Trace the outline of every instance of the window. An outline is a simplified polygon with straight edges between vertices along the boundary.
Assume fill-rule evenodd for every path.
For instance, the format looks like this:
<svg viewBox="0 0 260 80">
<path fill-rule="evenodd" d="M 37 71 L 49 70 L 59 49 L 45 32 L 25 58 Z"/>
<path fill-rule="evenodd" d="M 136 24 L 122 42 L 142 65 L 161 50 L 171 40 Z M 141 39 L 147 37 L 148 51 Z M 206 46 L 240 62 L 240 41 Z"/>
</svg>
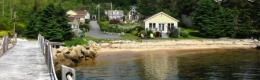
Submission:
<svg viewBox="0 0 260 80">
<path fill-rule="evenodd" d="M 152 23 L 149 23 L 149 28 L 151 31 L 152 27 Z"/>
<path fill-rule="evenodd" d="M 160 25 L 162 26 L 162 31 L 164 31 L 164 24 Z"/>
<path fill-rule="evenodd" d="M 164 31 L 164 23 L 159 23 L 159 31 Z"/>
<path fill-rule="evenodd" d="M 174 29 L 174 23 L 171 23 L 171 29 Z"/>
<path fill-rule="evenodd" d="M 153 24 L 153 28 L 154 30 L 156 26 L 154 22 Z"/>
</svg>

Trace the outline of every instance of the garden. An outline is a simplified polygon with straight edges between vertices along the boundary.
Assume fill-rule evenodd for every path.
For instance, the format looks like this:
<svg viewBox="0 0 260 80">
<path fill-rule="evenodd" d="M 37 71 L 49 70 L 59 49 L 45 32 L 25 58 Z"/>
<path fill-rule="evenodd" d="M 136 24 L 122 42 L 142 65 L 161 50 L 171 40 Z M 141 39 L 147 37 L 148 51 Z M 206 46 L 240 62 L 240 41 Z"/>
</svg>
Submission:
<svg viewBox="0 0 260 80">
<path fill-rule="evenodd" d="M 127 23 L 119 22 L 121 21 L 117 19 L 113 19 L 109 21 L 103 21 L 98 20 L 98 24 L 100 25 L 101 33 L 108 34 L 117 34 L 124 33 L 124 35 L 121 34 L 120 36 L 124 38 L 141 38 L 141 35 L 145 36 L 144 37 L 144 39 L 148 39 L 152 38 L 157 39 L 165 39 L 165 38 L 161 38 L 161 36 L 160 32 L 154 32 L 150 30 L 146 31 L 143 27 L 139 26 L 142 24 L 140 22 L 134 23 Z M 174 29 L 170 30 L 170 33 L 168 33 L 169 38 L 166 38 L 167 39 L 197 39 L 201 38 L 198 34 L 199 31 L 192 29 L 181 28 L 181 30 L 177 29 Z M 152 37 L 151 35 L 152 33 Z"/>
</svg>

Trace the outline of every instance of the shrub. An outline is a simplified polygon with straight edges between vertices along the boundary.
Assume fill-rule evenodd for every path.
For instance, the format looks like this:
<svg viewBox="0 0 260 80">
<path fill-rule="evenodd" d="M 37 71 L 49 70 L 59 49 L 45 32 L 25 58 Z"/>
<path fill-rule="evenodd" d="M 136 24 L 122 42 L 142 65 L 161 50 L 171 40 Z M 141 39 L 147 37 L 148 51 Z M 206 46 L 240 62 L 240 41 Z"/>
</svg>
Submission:
<svg viewBox="0 0 260 80">
<path fill-rule="evenodd" d="M 174 29 L 174 32 L 171 33 L 173 34 L 169 37 L 175 38 L 179 37 L 179 30 L 178 29 Z"/>
<path fill-rule="evenodd" d="M 152 30 L 148 30 L 147 33 L 148 34 L 150 34 L 154 32 Z"/>
<path fill-rule="evenodd" d="M 0 37 L 8 35 L 8 32 L 6 31 L 0 31 Z"/>
<path fill-rule="evenodd" d="M 90 20 L 88 19 L 86 19 L 85 22 L 85 24 L 89 24 Z"/>
<path fill-rule="evenodd" d="M 70 46 L 83 45 L 88 43 L 81 38 L 76 38 L 74 39 L 69 41 L 65 41 L 65 46 Z"/>
<path fill-rule="evenodd" d="M 100 28 L 101 31 L 109 31 L 109 26 L 107 25 L 102 25 Z"/>
<path fill-rule="evenodd" d="M 142 30 L 141 29 L 140 34 L 148 35 L 150 35 L 146 33 L 148 32 L 146 30 Z"/>
<path fill-rule="evenodd" d="M 112 19 L 108 22 L 111 24 L 116 24 L 120 23 L 120 20 L 118 19 Z"/>
<path fill-rule="evenodd" d="M 188 33 L 186 31 L 182 31 L 181 34 L 182 37 L 187 38 L 189 37 Z"/>
<path fill-rule="evenodd" d="M 84 30 L 89 30 L 89 25 L 87 24 L 81 24 L 83 25 L 79 25 L 79 27 L 81 30 L 86 29 Z"/>
<path fill-rule="evenodd" d="M 131 33 L 136 36 L 138 35 L 138 28 L 134 28 L 136 29 L 131 32 Z"/>
</svg>

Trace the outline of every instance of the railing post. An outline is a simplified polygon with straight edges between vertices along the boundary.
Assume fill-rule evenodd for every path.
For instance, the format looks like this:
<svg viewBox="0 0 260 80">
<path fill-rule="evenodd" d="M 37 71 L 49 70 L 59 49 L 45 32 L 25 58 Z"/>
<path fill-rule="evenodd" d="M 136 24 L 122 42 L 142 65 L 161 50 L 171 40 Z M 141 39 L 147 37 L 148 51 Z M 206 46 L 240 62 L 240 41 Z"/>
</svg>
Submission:
<svg viewBox="0 0 260 80">
<path fill-rule="evenodd" d="M 62 80 L 75 80 L 76 78 L 75 70 L 72 68 L 62 65 L 61 66 L 61 74 Z"/>
<path fill-rule="evenodd" d="M 52 75 L 54 79 L 55 80 L 57 80 L 56 72 L 55 71 L 52 57 L 52 45 L 50 45 L 48 46 L 49 52 L 48 51 L 49 57 L 48 55 L 49 59 L 48 57 L 49 61 L 49 68 L 51 72 L 52 73 L 54 73 Z"/>
<path fill-rule="evenodd" d="M 3 36 L 2 43 L 2 55 L 5 51 L 5 36 Z"/>
<path fill-rule="evenodd" d="M 6 48 L 5 53 L 8 49 L 9 37 L 7 35 L 6 37 L 6 46 L 5 50 Z"/>
</svg>

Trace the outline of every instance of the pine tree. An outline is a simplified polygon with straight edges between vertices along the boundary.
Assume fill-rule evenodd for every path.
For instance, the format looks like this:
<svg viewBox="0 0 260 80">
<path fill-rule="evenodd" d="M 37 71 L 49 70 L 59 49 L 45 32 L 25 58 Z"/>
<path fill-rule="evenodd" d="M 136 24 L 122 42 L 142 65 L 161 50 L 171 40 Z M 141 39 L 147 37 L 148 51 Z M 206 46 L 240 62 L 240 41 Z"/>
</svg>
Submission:
<svg viewBox="0 0 260 80">
<path fill-rule="evenodd" d="M 213 38 L 225 36 L 225 31 L 222 24 L 222 18 L 224 17 L 223 14 L 223 10 L 221 6 L 216 2 L 215 2 L 212 0 L 200 0 L 199 2 L 198 0 L 198 5 L 195 16 L 193 21 L 195 24 L 195 25 L 199 30 L 200 35 L 204 37 L 208 37 Z"/>
<path fill-rule="evenodd" d="M 46 7 L 38 12 L 37 23 L 36 22 L 36 27 L 40 34 L 44 36 L 47 39 L 51 41 L 62 41 L 69 40 L 73 37 L 73 33 L 71 28 L 70 27 L 68 23 L 67 14 L 66 16 L 66 11 L 58 5 L 59 6 L 52 4 L 54 3 L 49 3 Z"/>
<path fill-rule="evenodd" d="M 29 21 L 26 25 L 25 37 L 26 36 L 28 38 L 37 38 L 38 32 L 35 28 L 36 26 L 35 27 L 36 23 L 35 14 L 31 16 Z"/>
</svg>

